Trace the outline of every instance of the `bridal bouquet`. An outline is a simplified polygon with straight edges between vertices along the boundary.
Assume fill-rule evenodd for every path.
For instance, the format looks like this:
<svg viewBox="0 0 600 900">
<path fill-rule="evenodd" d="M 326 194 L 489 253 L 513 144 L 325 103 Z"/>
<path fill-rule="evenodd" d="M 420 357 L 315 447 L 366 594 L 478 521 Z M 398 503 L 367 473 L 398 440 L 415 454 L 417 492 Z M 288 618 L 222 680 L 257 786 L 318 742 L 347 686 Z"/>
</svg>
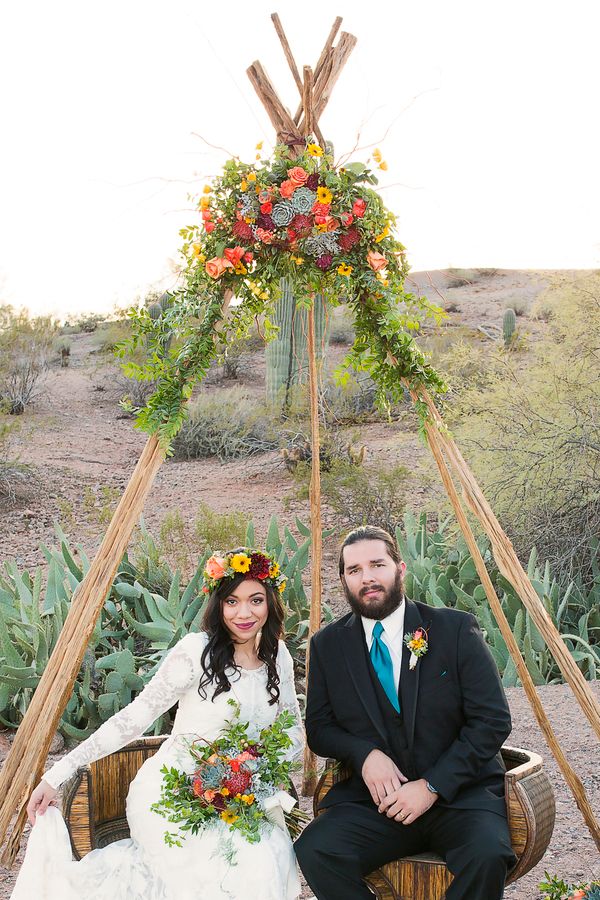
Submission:
<svg viewBox="0 0 600 900">
<path fill-rule="evenodd" d="M 223 822 L 233 831 L 238 831 L 251 843 L 259 841 L 261 824 L 274 819 L 268 815 L 274 806 L 283 806 L 288 815 L 295 801 L 280 789 L 280 784 L 289 784 L 292 763 L 284 758 L 285 752 L 292 744 L 288 731 L 294 724 L 293 714 L 283 710 L 270 726 L 261 731 L 258 740 L 250 740 L 247 733 L 249 725 L 238 721 L 237 715 L 216 741 L 209 743 L 203 740 L 190 741 L 187 748 L 193 769 L 189 774 L 165 765 L 161 770 L 163 777 L 160 800 L 150 809 L 180 827 L 177 833 L 165 832 L 165 843 L 169 846 L 180 846 L 185 832 L 198 833 L 200 829 Z M 239 708 L 234 700 L 229 700 L 236 710 L 239 716 Z"/>
</svg>

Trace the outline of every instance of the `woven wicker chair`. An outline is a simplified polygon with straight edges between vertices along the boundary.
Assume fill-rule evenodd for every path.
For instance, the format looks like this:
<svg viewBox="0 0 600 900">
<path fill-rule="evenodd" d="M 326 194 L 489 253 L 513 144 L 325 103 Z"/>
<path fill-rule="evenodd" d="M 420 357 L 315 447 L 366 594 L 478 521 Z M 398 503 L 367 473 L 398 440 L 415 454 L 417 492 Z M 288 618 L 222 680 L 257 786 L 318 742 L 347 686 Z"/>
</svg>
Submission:
<svg viewBox="0 0 600 900">
<path fill-rule="evenodd" d="M 524 875 L 540 861 L 548 845 L 554 828 L 555 806 L 552 788 L 539 755 L 522 749 L 502 747 L 502 755 L 506 766 L 505 789 L 508 819 L 512 845 L 518 861 L 507 878 L 507 885 Z M 424 853 L 393 861 L 372 873 L 365 879 L 379 900 L 443 900 L 452 878 L 442 858 L 432 853 Z M 347 776 L 344 769 L 332 760 L 328 760 L 314 795 L 315 816 L 319 804 L 333 784 Z"/>
</svg>

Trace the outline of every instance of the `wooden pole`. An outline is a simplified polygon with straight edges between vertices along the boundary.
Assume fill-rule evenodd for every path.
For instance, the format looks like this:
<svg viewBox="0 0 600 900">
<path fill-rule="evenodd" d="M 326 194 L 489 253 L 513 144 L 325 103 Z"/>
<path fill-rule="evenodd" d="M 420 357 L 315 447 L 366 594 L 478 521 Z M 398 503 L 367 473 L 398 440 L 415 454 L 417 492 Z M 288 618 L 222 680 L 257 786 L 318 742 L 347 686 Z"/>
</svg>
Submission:
<svg viewBox="0 0 600 900">
<path fill-rule="evenodd" d="M 446 491 L 454 509 L 456 517 L 464 536 L 492 611 L 517 670 L 519 677 L 545 739 L 560 768 L 570 790 L 599 851 L 600 851 L 600 826 L 594 814 L 582 782 L 570 765 L 551 726 L 503 609 L 493 585 L 443 455 L 438 428 L 430 423 L 426 423 L 426 429 L 429 445 L 439 470 Z"/>
<path fill-rule="evenodd" d="M 314 70 L 314 76 L 318 79 L 324 64 L 332 49 L 333 43 L 342 24 L 342 17 L 337 16 L 335 20 L 326 41 Z M 303 111 L 303 104 L 301 102 L 294 116 L 294 122 L 298 124 Z"/>
<path fill-rule="evenodd" d="M 450 462 L 461 484 L 466 504 L 481 523 L 490 540 L 494 557 L 502 574 L 513 586 L 546 643 L 583 711 L 600 739 L 600 705 L 592 693 L 589 685 L 570 653 L 553 621 L 536 592 L 520 562 L 510 540 L 502 528 L 469 467 L 449 433 L 432 399 L 423 387 L 412 393 L 414 399 L 420 399 L 426 403 L 431 416 L 432 426 L 436 428 L 439 441 Z"/>
<path fill-rule="evenodd" d="M 311 422 L 311 454 L 310 510 L 311 532 L 311 600 L 306 655 L 306 676 L 307 684 L 310 661 L 310 637 L 320 629 L 322 584 L 321 576 L 322 558 L 321 484 L 320 479 L 320 445 L 318 395 L 319 391 L 315 333 L 314 306 L 315 298 L 313 294 L 308 317 L 307 347 L 309 367 L 310 410 Z M 306 744 L 304 758 L 304 767 L 302 791 L 305 796 L 313 796 L 316 785 L 316 757 Z"/>
<path fill-rule="evenodd" d="M 165 457 L 156 437 L 150 437 L 147 442 L 96 555 L 84 579 L 77 588 L 61 633 L 19 728 L 0 774 L 0 844 L 4 841 L 11 819 L 16 809 L 17 819 L 2 858 L 3 865 L 11 866 L 15 858 L 26 819 L 25 809 L 32 789 L 40 780 L 51 741 L 70 695 L 95 624 L 105 600 L 155 477 Z"/>
</svg>

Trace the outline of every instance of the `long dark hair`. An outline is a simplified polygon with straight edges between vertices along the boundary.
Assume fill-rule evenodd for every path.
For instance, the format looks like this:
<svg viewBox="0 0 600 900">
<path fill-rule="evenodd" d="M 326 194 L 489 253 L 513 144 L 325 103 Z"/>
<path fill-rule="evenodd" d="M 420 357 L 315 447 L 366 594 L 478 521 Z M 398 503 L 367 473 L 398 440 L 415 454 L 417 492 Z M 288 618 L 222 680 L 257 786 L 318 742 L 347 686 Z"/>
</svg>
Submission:
<svg viewBox="0 0 600 900">
<path fill-rule="evenodd" d="M 202 618 L 202 630 L 208 634 L 208 641 L 201 657 L 201 663 L 203 671 L 198 690 L 203 699 L 208 695 L 206 689 L 209 684 L 214 684 L 213 700 L 220 694 L 230 690 L 231 685 L 225 671 L 229 666 L 239 673 L 240 667 L 234 662 L 234 642 L 224 623 L 222 609 L 224 601 L 247 576 L 241 574 L 231 578 L 224 578 L 209 596 Z M 275 704 L 279 698 L 279 677 L 276 666 L 279 639 L 283 632 L 284 608 L 278 590 L 267 583 L 263 583 L 266 593 L 268 612 L 267 619 L 262 628 L 257 657 L 267 666 L 267 690 L 270 695 L 269 704 Z"/>
</svg>

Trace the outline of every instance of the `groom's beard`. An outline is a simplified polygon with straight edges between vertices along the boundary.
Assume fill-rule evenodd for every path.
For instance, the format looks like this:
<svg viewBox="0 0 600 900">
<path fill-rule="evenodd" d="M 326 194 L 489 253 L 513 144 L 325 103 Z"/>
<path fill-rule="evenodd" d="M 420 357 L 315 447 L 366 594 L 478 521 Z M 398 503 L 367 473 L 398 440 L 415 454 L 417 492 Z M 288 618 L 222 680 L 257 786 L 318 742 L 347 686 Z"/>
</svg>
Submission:
<svg viewBox="0 0 600 900">
<path fill-rule="evenodd" d="M 380 620 L 385 618 L 397 609 L 403 601 L 403 581 L 401 571 L 398 569 L 393 587 L 387 590 L 380 584 L 370 585 L 361 589 L 357 595 L 351 592 L 345 582 L 342 582 L 345 595 L 348 602 L 355 614 L 363 616 L 367 618 Z M 364 596 L 367 592 L 374 589 L 382 590 L 382 596 L 376 600 L 365 600 Z"/>
</svg>

